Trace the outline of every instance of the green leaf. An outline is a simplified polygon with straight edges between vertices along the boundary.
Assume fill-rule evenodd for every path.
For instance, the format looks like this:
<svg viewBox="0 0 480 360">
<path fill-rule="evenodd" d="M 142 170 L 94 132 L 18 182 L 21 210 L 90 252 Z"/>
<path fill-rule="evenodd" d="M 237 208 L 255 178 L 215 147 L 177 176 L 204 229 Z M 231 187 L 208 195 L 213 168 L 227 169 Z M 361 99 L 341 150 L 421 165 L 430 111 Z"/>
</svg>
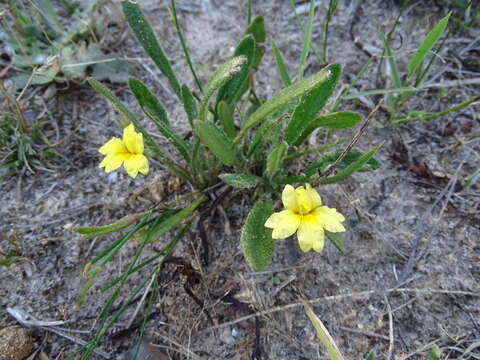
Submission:
<svg viewBox="0 0 480 360">
<path fill-rule="evenodd" d="M 193 122 L 197 117 L 198 116 L 195 98 L 193 96 L 190 90 L 186 85 L 182 85 L 181 90 L 181 95 L 182 101 L 187 117 L 187 118 L 193 130 Z"/>
<path fill-rule="evenodd" d="M 290 144 L 294 144 L 298 145 L 298 139 L 308 124 L 324 106 L 333 92 L 341 73 L 341 66 L 337 64 L 330 65 L 320 72 L 328 74 L 328 76 L 326 76 L 307 92 L 302 97 L 299 103 L 296 107 L 294 111 L 285 133 L 285 140 Z"/>
<path fill-rule="evenodd" d="M 362 117 L 357 113 L 349 111 L 341 111 L 339 112 L 331 113 L 327 115 L 318 117 L 318 118 L 313 120 L 308 126 L 309 129 L 311 125 L 312 128 L 323 127 L 333 129 L 345 129 L 350 128 L 354 126 L 360 122 Z"/>
<path fill-rule="evenodd" d="M 153 95 L 145 84 L 140 80 L 132 77 L 129 81 L 129 85 L 140 106 L 145 113 L 154 123 L 162 135 L 164 135 L 167 140 L 172 143 L 187 162 L 190 160 L 192 150 L 191 145 L 180 137 L 171 127 L 165 110 L 160 102 L 155 95 Z"/>
<path fill-rule="evenodd" d="M 272 40 L 272 47 L 274 54 L 278 70 L 283 83 L 285 86 L 289 86 L 292 82 L 287 68 L 283 57 L 274 40 Z"/>
<path fill-rule="evenodd" d="M 450 17 L 453 12 L 449 12 L 445 17 L 441 19 L 437 25 L 429 32 L 411 59 L 408 65 L 408 78 L 410 78 L 417 70 L 421 65 L 424 59 L 429 52 L 442 35 L 446 28 Z"/>
<path fill-rule="evenodd" d="M 133 223 L 141 217 L 137 215 L 138 216 L 127 216 L 111 224 L 96 227 L 86 226 L 76 228 L 75 231 L 83 235 L 82 240 L 90 239 L 96 237 L 105 235 L 111 233 L 116 232 L 130 226 Z"/>
<path fill-rule="evenodd" d="M 241 240 L 244 256 L 248 264 L 250 264 L 256 271 L 260 271 L 270 263 L 275 247 L 275 241 L 272 237 L 272 230 L 264 226 L 265 222 L 273 212 L 273 206 L 271 201 L 259 201 L 254 205 L 246 219 L 241 234 Z"/>
<path fill-rule="evenodd" d="M 242 189 L 255 187 L 264 182 L 263 178 L 254 175 L 248 174 L 242 174 L 227 173 L 219 175 L 219 176 L 225 183 L 235 188 L 240 188 Z"/>
<path fill-rule="evenodd" d="M 248 87 L 248 76 L 254 60 L 256 44 L 253 35 L 249 34 L 242 39 L 235 50 L 233 57 L 244 56 L 247 60 L 240 70 L 223 86 L 219 89 L 217 97 L 217 102 L 223 100 L 230 104 L 236 103 L 241 97 Z"/>
<path fill-rule="evenodd" d="M 254 59 L 252 64 L 252 68 L 258 68 L 263 57 L 265 51 L 264 47 L 258 44 L 265 42 L 266 36 L 267 35 L 266 31 L 265 22 L 263 16 L 257 16 L 247 28 L 245 32 L 245 35 L 251 34 L 254 37 L 256 45 L 255 48 L 255 54 Z"/>
<path fill-rule="evenodd" d="M 440 358 L 441 353 L 440 348 L 436 345 L 435 344 L 432 348 L 431 352 L 429 356 L 429 360 L 439 360 Z"/>
<path fill-rule="evenodd" d="M 315 129 L 321 127 L 333 129 L 345 129 L 353 127 L 361 121 L 361 116 L 357 113 L 349 111 L 340 111 L 322 116 L 310 121 L 306 126 L 302 134 L 297 138 L 296 142 L 299 146 Z"/>
<path fill-rule="evenodd" d="M 146 234 L 147 237 L 146 242 L 148 243 L 156 241 L 164 234 L 169 231 L 175 228 L 181 222 L 195 211 L 198 207 L 205 199 L 205 195 L 202 195 L 197 198 L 190 204 L 181 210 L 166 219 L 160 217 L 156 219 Z"/>
<path fill-rule="evenodd" d="M 313 311 L 311 307 L 305 302 L 305 310 L 308 317 L 315 329 L 318 337 L 323 345 L 324 345 L 328 354 L 329 359 L 334 360 L 344 360 L 344 358 L 340 352 L 334 340 L 322 322 Z"/>
<path fill-rule="evenodd" d="M 194 120 L 194 128 L 196 133 L 200 139 L 218 159 L 228 166 L 232 166 L 236 161 L 234 145 L 232 141 L 225 132 L 210 120 L 203 121 L 201 120 Z"/>
<path fill-rule="evenodd" d="M 236 143 L 244 136 L 249 129 L 257 125 L 269 115 L 292 101 L 309 93 L 320 85 L 326 82 L 330 82 L 329 80 L 335 76 L 335 70 L 340 66 L 334 64 L 303 80 L 295 83 L 287 87 L 276 94 L 260 106 L 247 120 L 236 139 Z"/>
<path fill-rule="evenodd" d="M 268 178 L 272 179 L 276 175 L 277 171 L 281 168 L 282 164 L 288 148 L 288 144 L 282 142 L 273 147 L 273 148 L 267 157 L 265 174 Z"/>
<path fill-rule="evenodd" d="M 323 180 L 319 183 L 324 184 L 330 184 L 341 181 L 345 179 L 355 172 L 360 170 L 375 154 L 378 150 L 384 143 L 380 143 L 369 151 L 369 152 L 361 156 L 360 157 L 333 176 Z"/>
<path fill-rule="evenodd" d="M 62 34 L 63 30 L 56 12 L 50 0 L 35 0 L 34 6 L 45 19 L 54 30 L 58 34 Z"/>
<path fill-rule="evenodd" d="M 136 126 L 139 122 L 135 115 L 119 100 L 117 96 L 97 80 L 89 77 L 88 82 L 96 91 L 107 99 L 119 113 L 125 117 L 127 121 L 122 121 L 120 118 L 121 126 L 125 127 L 132 123 Z"/>
<path fill-rule="evenodd" d="M 219 121 L 227 135 L 232 139 L 236 136 L 236 130 L 233 117 L 234 107 L 229 105 L 226 101 L 220 101 L 217 106 L 217 110 Z"/>
<path fill-rule="evenodd" d="M 345 250 L 344 240 L 341 234 L 337 232 L 337 233 L 326 231 L 325 230 L 325 234 L 327 237 L 332 243 L 340 252 L 343 256 L 345 252 Z"/>
<path fill-rule="evenodd" d="M 254 36 L 255 40 L 257 43 L 261 43 L 265 42 L 266 36 L 267 35 L 266 30 L 264 18 L 263 16 L 257 16 L 251 23 L 247 28 L 245 31 L 245 34 L 251 34 Z"/>
<path fill-rule="evenodd" d="M 206 116 L 207 114 L 209 101 L 212 96 L 216 90 L 220 88 L 230 80 L 235 74 L 239 72 L 247 61 L 247 58 L 244 56 L 239 56 L 234 58 L 233 58 L 217 68 L 211 76 L 207 84 L 205 89 L 204 96 L 200 105 L 199 118 L 201 120 L 206 120 Z"/>
<path fill-rule="evenodd" d="M 247 157 L 251 158 L 250 157 L 263 149 L 263 145 L 267 143 L 272 137 L 272 135 L 277 133 L 282 124 L 282 118 L 271 118 L 262 124 L 255 133 L 250 143 L 247 153 Z"/>
<path fill-rule="evenodd" d="M 308 166 L 305 170 L 305 174 L 310 177 L 319 171 L 323 172 L 327 166 L 335 162 L 339 156 L 343 153 L 343 150 L 335 150 L 337 151 L 330 152 L 323 155 L 317 160 Z M 337 169 L 344 169 L 356 161 L 360 158 L 365 155 L 365 154 L 357 149 L 351 149 L 341 161 L 337 165 Z M 379 161 L 372 157 L 359 169 L 356 171 L 361 172 L 374 171 L 381 167 L 381 163 Z"/>
<path fill-rule="evenodd" d="M 155 95 L 151 93 L 148 87 L 140 80 L 136 78 L 131 77 L 128 82 L 129 86 L 137 100 L 140 106 L 145 113 L 154 120 L 155 123 L 160 122 L 164 124 L 169 125 L 169 120 L 166 112 L 163 106 Z"/>
<path fill-rule="evenodd" d="M 92 68 L 93 70 L 91 76 L 99 80 L 107 80 L 113 83 L 126 83 L 133 72 L 134 69 L 132 65 L 126 61 L 122 60 L 114 60 L 107 63 L 98 63 L 93 65 Z"/>
<path fill-rule="evenodd" d="M 179 83 L 170 63 L 161 47 L 153 30 L 148 20 L 145 16 L 137 3 L 131 0 L 122 0 L 122 6 L 124 14 L 133 32 L 144 49 L 160 70 L 167 78 L 172 88 L 177 95 L 181 98 L 180 87 Z"/>
<path fill-rule="evenodd" d="M 372 349 L 368 354 L 366 360 L 376 360 L 375 352 Z"/>
</svg>

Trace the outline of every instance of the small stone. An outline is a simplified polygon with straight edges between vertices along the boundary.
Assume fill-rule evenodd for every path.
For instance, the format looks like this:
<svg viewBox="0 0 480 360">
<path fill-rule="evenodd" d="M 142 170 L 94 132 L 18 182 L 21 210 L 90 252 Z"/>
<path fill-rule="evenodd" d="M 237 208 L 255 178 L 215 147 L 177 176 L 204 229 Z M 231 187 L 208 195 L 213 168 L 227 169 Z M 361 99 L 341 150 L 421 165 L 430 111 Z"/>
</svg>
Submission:
<svg viewBox="0 0 480 360">
<path fill-rule="evenodd" d="M 10 326 L 4 328 L 0 330 L 0 360 L 22 360 L 29 356 L 33 352 L 34 348 L 33 340 L 28 331 L 20 326 Z"/>
<path fill-rule="evenodd" d="M 221 342 L 228 345 L 235 343 L 235 339 L 232 335 L 231 329 L 227 328 L 224 328 L 220 333 L 220 337 L 219 337 Z"/>
</svg>

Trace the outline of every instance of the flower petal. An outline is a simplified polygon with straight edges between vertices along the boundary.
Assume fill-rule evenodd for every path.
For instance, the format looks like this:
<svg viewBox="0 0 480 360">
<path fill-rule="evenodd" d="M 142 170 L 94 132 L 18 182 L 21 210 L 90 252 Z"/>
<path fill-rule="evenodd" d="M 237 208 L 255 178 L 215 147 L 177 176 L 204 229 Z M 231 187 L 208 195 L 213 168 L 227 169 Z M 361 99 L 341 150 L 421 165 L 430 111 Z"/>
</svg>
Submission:
<svg viewBox="0 0 480 360">
<path fill-rule="evenodd" d="M 117 154 L 107 155 L 99 165 L 100 168 L 105 168 L 105 173 L 109 173 L 119 168 L 126 159 L 127 157 L 125 153 L 119 153 L 121 154 Z"/>
<path fill-rule="evenodd" d="M 129 124 L 125 129 L 124 127 L 123 136 L 123 142 L 125 143 L 126 147 L 130 153 L 135 154 L 143 154 L 144 150 L 143 135 L 136 132 L 133 124 Z"/>
<path fill-rule="evenodd" d="M 124 143 L 121 139 L 114 137 L 113 138 L 100 147 L 98 151 L 102 154 L 105 155 L 112 155 L 120 153 L 124 153 L 128 151 Z"/>
<path fill-rule="evenodd" d="M 302 221 L 298 229 L 297 234 L 298 239 L 300 248 L 303 252 L 307 252 L 312 249 L 318 252 L 322 251 L 324 243 L 324 233 L 323 229 L 316 221 L 314 216 L 311 215 L 302 217 Z"/>
<path fill-rule="evenodd" d="M 140 172 L 145 175 L 148 173 L 148 162 L 147 158 L 143 155 L 138 154 L 140 155 L 132 155 L 128 158 L 130 159 L 125 160 L 124 165 L 125 169 L 129 175 L 133 178 L 137 178 L 136 177 L 139 171 Z"/>
<path fill-rule="evenodd" d="M 310 184 L 307 183 L 306 186 L 306 194 L 309 199 L 311 208 L 313 209 L 318 207 L 321 206 L 322 202 L 321 203 L 321 198 L 316 189 L 312 188 Z"/>
<path fill-rule="evenodd" d="M 297 195 L 296 191 L 292 185 L 287 184 L 284 189 L 282 193 L 282 202 L 285 208 L 290 210 L 294 212 L 298 212 Z"/>
<path fill-rule="evenodd" d="M 345 220 L 344 216 L 340 213 L 334 208 L 330 208 L 326 206 L 321 206 L 315 210 L 315 215 L 318 223 L 321 224 L 324 229 L 331 232 L 342 232 L 346 231 L 344 226 L 340 223 Z"/>
<path fill-rule="evenodd" d="M 277 239 L 281 239 L 286 238 L 294 234 L 298 228 L 301 221 L 301 217 L 297 215 L 290 210 L 289 209 L 274 213 L 266 220 L 265 227 L 273 229 L 272 238 Z"/>
</svg>

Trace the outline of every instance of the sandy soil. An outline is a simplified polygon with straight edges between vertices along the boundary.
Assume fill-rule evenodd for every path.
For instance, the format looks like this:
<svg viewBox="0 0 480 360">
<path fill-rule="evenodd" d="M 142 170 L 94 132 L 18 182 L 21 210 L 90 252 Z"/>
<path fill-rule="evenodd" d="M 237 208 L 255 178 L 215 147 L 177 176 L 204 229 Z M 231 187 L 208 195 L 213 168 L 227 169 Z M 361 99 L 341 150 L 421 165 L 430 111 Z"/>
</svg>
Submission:
<svg viewBox="0 0 480 360">
<path fill-rule="evenodd" d="M 153 318 L 147 323 L 146 336 L 175 359 L 249 359 L 256 339 L 254 319 L 234 321 L 252 312 L 244 307 L 219 300 L 229 289 L 239 290 L 235 298 L 264 315 L 259 316 L 261 359 L 283 360 L 327 358 L 303 309 L 302 301 L 308 298 L 347 359 L 362 359 L 373 348 L 380 359 L 424 359 L 434 344 L 441 346 L 446 358 L 479 359 L 480 263 L 479 179 L 468 187 L 465 180 L 476 172 L 480 154 L 478 104 L 458 113 L 400 128 L 387 127 L 385 111 L 380 111 L 358 146 L 365 150 L 385 140 L 379 155 L 384 167 L 373 173 L 357 174 L 341 184 L 321 187 L 323 202 L 343 213 L 347 219 L 346 254 L 342 257 L 330 243 L 322 254 L 300 254 L 294 239 L 280 242 L 271 265 L 265 271 L 254 273 L 243 260 L 238 234 L 251 201 L 243 192 L 233 192 L 207 223 L 212 260 L 208 267 L 201 265 L 198 233 L 194 230 L 174 254 L 195 268 L 202 280 L 191 288 L 213 319 L 215 327 L 183 288 L 187 278 L 175 271 L 175 264 L 166 265 Z M 130 213 L 141 211 L 186 189 L 153 160 L 149 177 L 132 180 L 120 171 L 107 175 L 98 169 L 98 147 L 118 132 L 115 112 L 86 85 L 67 87 L 59 86 L 55 97 L 47 102 L 52 114 L 46 131 L 56 139 L 59 157 L 47 166 L 52 170 L 16 176 L 2 182 L 0 201 L 0 234 L 20 241 L 24 261 L 2 269 L 0 276 L 0 328 L 17 322 L 3 310 L 15 306 L 42 320 L 65 320 L 70 328 L 90 330 L 108 294 L 94 291 L 124 270 L 138 243 L 130 242 L 100 275 L 84 305 L 77 311 L 72 307 L 84 282 L 81 272 L 86 262 L 117 237 L 113 236 L 83 242 L 73 230 L 76 226 L 107 224 Z M 383 47 L 378 34 L 391 26 L 399 9 L 395 1 L 351 1 L 342 1 L 330 27 L 329 59 L 344 66 L 343 80 L 346 85 L 369 57 L 360 48 L 379 56 Z M 179 11 L 194 62 L 201 64 L 201 78 L 229 57 L 245 26 L 245 9 L 236 1 L 180 2 Z M 178 132 L 187 135 L 186 119 L 178 102 L 165 87 L 166 81 L 148 60 L 126 26 L 111 26 L 104 35 L 104 46 L 134 59 L 138 75 L 152 86 L 167 108 Z M 478 76 L 478 44 L 471 42 L 480 35 L 478 26 L 452 35 L 432 73 L 432 84 Z M 266 0 L 255 6 L 255 12 L 265 16 L 269 32 L 287 59 L 289 69 L 294 73 L 301 49 L 302 36 L 287 1 Z M 402 38 L 394 38 L 402 72 L 425 32 L 448 10 L 439 2 L 412 2 L 398 27 Z M 183 82 L 193 84 L 164 4 L 146 0 L 145 9 Z M 435 88 L 414 98 L 407 104 L 407 110 L 438 111 L 478 95 L 479 85 L 443 86 L 443 98 Z M 282 88 L 269 43 L 267 54 L 257 75 L 257 92 L 266 98 Z M 32 330 L 37 343 L 52 360 L 76 348 L 71 341 L 41 329 Z M 138 335 L 135 331 L 119 337 L 112 329 L 101 348 L 114 358 L 130 349 Z M 385 69 L 374 66 L 358 81 L 357 90 L 392 86 L 384 79 Z M 350 102 L 342 107 L 367 114 L 378 98 Z M 321 3 L 315 21 L 314 45 L 320 49 L 320 28 L 326 12 L 326 2 Z M 117 85 L 117 94 L 138 111 L 127 89 Z M 457 56 L 476 59 L 477 72 L 466 69 Z M 120 330 L 131 317 L 136 307 L 132 305 L 117 325 Z M 311 74 L 320 68 L 312 55 L 307 70 Z M 129 279 L 126 292 L 132 289 L 144 273 Z M 153 254 L 160 245 L 149 248 L 145 255 Z M 86 340 L 89 335 L 73 334 Z M 469 354 L 465 350 L 477 342 Z"/>
</svg>

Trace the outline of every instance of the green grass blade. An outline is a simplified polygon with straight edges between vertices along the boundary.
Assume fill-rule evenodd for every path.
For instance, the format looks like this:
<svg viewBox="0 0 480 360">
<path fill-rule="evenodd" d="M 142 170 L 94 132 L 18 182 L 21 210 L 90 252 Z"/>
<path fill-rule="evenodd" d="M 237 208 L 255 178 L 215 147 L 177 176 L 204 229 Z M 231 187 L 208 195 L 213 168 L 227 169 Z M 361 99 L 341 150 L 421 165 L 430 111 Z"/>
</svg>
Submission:
<svg viewBox="0 0 480 360">
<path fill-rule="evenodd" d="M 355 77 L 342 92 L 338 97 L 335 103 L 331 108 L 331 111 L 334 111 L 340 106 L 344 99 L 344 96 L 348 96 L 349 95 L 351 90 L 362 76 L 368 68 L 373 62 L 374 61 L 374 57 L 370 57 L 367 61 L 360 69 L 355 75 Z"/>
<path fill-rule="evenodd" d="M 170 63 L 161 47 L 153 30 L 148 20 L 137 3 L 131 0 L 122 0 L 122 6 L 124 14 L 133 32 L 144 49 L 164 75 L 166 76 L 172 88 L 179 98 L 181 98 L 179 83 Z"/>
<path fill-rule="evenodd" d="M 416 117 L 408 117 L 396 120 L 392 123 L 395 125 L 399 125 L 412 122 L 419 121 L 424 121 L 442 116 L 447 114 L 451 112 L 455 112 L 463 109 L 475 103 L 480 101 L 480 95 L 471 99 L 460 104 L 447 109 L 436 113 L 426 114 Z"/>
<path fill-rule="evenodd" d="M 154 255 L 149 258 L 131 269 L 127 273 L 127 277 L 133 273 L 139 271 L 159 258 L 162 257 L 161 264 L 170 256 L 173 251 L 175 247 L 189 229 L 192 223 L 190 222 L 184 226 L 166 246 Z M 106 284 L 101 287 L 100 291 L 104 292 L 117 284 L 122 280 L 122 276 L 120 276 Z"/>
<path fill-rule="evenodd" d="M 175 3 L 175 0 L 171 0 L 171 4 L 172 18 L 177 31 L 177 32 L 186 60 L 195 82 L 200 92 L 203 92 L 202 86 L 196 73 L 195 69 L 191 60 L 190 54 L 181 28 L 178 20 Z"/>
<path fill-rule="evenodd" d="M 328 61 L 327 47 L 328 43 L 328 37 L 329 25 L 332 18 L 338 6 L 338 0 L 330 0 L 325 21 L 324 22 L 323 38 L 322 55 L 323 64 L 326 64 Z"/>
<path fill-rule="evenodd" d="M 315 0 L 310 0 L 309 15 L 308 13 L 307 23 L 304 34 L 303 46 L 302 51 L 300 58 L 299 66 L 297 74 L 297 81 L 303 79 L 305 64 L 310 50 L 310 46 L 312 38 L 313 23 L 315 12 Z"/>
<path fill-rule="evenodd" d="M 448 24 L 449 19 L 452 13 L 450 11 L 445 17 L 441 19 L 437 25 L 429 32 L 411 59 L 408 65 L 408 78 L 411 78 L 417 71 L 421 65 L 424 59 L 429 52 L 442 35 Z"/>
<path fill-rule="evenodd" d="M 246 16 L 247 21 L 247 25 L 249 25 L 251 23 L 252 15 L 252 0 L 247 0 L 247 18 Z"/>
<path fill-rule="evenodd" d="M 413 87 L 404 87 L 400 88 L 378 89 L 367 90 L 355 93 L 353 93 L 343 97 L 344 100 L 348 100 L 357 99 L 361 97 L 376 95 L 387 94 L 398 93 L 413 92 L 426 91 L 425 89 L 421 89 Z"/>
<path fill-rule="evenodd" d="M 191 144 L 182 139 L 171 127 L 165 110 L 158 99 L 153 95 L 145 84 L 137 78 L 131 78 L 128 83 L 141 108 L 145 113 L 154 123 L 161 134 L 172 144 L 188 163 L 190 161 L 192 150 Z"/>
<path fill-rule="evenodd" d="M 272 47 L 274 54 L 278 70 L 284 86 L 290 86 L 292 82 L 286 66 L 285 61 L 283 57 L 274 40 L 272 38 Z"/>
<path fill-rule="evenodd" d="M 83 288 L 74 305 L 78 307 L 82 305 L 88 293 L 93 285 L 94 281 L 96 277 L 99 273 L 105 266 L 120 250 L 131 237 L 141 228 L 146 224 L 148 216 L 141 220 L 143 221 L 113 244 L 103 251 L 92 260 L 86 265 L 84 271 L 88 278 L 88 279 Z M 90 272 L 90 266 L 98 261 L 103 258 L 103 261 L 92 270 Z"/>
<path fill-rule="evenodd" d="M 205 199 L 205 195 L 200 195 L 191 203 L 182 209 L 172 216 L 164 220 L 162 219 L 157 222 L 157 221 L 151 226 L 151 230 L 149 232 L 146 236 L 146 242 L 149 243 L 156 241 L 163 235 L 174 228 L 182 221 L 192 214 L 202 203 Z"/>
<path fill-rule="evenodd" d="M 386 37 L 382 34 L 384 46 L 385 55 L 387 59 L 389 66 L 394 86 L 397 88 L 402 88 L 403 86 L 400 78 L 397 64 L 391 52 L 390 46 L 388 41 Z"/>
</svg>

